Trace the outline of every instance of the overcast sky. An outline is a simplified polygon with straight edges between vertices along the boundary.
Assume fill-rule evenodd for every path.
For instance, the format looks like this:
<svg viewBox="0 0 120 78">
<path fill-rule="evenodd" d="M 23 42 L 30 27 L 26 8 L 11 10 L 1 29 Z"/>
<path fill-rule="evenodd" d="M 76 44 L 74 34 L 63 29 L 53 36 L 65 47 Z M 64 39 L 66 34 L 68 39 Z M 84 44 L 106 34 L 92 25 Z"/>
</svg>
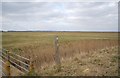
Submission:
<svg viewBox="0 0 120 78">
<path fill-rule="evenodd" d="M 48 30 L 55 31 L 53 30 L 60 31 L 118 31 L 118 3 L 116 2 L 3 2 L 2 7 L 2 29 L 5 30 L 15 30 L 19 31 L 28 30 Z"/>
</svg>

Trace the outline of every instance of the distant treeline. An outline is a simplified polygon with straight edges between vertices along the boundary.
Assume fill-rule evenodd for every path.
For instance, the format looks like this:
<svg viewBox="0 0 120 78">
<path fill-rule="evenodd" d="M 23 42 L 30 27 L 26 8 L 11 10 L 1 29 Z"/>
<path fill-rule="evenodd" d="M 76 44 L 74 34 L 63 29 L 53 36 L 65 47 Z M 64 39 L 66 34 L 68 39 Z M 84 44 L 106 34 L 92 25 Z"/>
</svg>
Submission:
<svg viewBox="0 0 120 78">
<path fill-rule="evenodd" d="M 108 32 L 108 33 L 114 33 L 114 32 L 118 32 L 118 31 L 0 31 L 0 32 L 101 32 L 101 33 Z M 120 31 L 119 32 L 120 32 Z"/>
</svg>

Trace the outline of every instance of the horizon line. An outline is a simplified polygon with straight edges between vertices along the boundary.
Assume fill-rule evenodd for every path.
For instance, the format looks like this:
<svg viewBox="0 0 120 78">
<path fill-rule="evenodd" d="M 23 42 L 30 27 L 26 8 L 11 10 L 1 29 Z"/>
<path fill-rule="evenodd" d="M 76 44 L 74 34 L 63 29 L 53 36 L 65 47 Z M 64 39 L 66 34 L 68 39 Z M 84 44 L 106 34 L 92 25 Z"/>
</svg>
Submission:
<svg viewBox="0 0 120 78">
<path fill-rule="evenodd" d="M 66 30 L 62 31 L 64 30 L 4 30 L 0 31 L 1 32 L 120 32 L 120 31 L 76 31 Z"/>
</svg>

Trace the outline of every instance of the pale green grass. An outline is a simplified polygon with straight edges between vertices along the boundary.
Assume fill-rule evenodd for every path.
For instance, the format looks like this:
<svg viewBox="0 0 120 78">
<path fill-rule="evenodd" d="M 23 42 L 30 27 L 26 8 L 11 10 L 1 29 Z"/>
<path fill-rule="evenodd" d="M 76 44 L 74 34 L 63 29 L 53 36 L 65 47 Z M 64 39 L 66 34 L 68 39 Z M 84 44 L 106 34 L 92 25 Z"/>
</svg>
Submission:
<svg viewBox="0 0 120 78">
<path fill-rule="evenodd" d="M 59 36 L 59 42 L 63 43 L 67 41 L 75 41 L 83 39 L 117 39 L 118 37 L 118 33 L 88 33 L 72 32 L 6 32 L 2 33 L 2 42 L 3 48 L 5 48 L 14 47 L 12 48 L 17 47 L 27 46 L 32 44 L 32 45 L 36 43 L 43 44 L 53 44 L 54 40 L 54 36 L 57 36 L 55 35 Z"/>
</svg>

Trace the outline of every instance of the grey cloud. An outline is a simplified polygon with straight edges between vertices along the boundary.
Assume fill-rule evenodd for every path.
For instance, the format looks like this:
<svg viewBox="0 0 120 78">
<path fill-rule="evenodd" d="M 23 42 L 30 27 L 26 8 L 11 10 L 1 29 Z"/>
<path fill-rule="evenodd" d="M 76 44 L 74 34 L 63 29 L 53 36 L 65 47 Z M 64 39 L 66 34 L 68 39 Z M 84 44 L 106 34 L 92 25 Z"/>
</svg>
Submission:
<svg viewBox="0 0 120 78">
<path fill-rule="evenodd" d="M 3 24 L 3 29 L 8 30 L 27 30 L 31 29 L 36 30 L 34 29 L 41 30 L 111 30 L 116 30 L 117 32 L 117 15 L 118 17 L 117 10 L 117 3 L 113 2 L 60 2 L 62 3 L 54 2 L 24 2 L 20 3 L 14 2 L 9 3 L 5 2 L 3 4 Z"/>
<path fill-rule="evenodd" d="M 109 1 L 114 2 L 112 1 L 117 2 L 120 0 L 2 0 L 2 2 L 89 2 L 87 1 L 91 2 L 89 1 L 94 2 L 92 1 L 101 2 L 101 1 L 104 2 L 109 2 L 107 1 L 111 2 Z"/>
</svg>

